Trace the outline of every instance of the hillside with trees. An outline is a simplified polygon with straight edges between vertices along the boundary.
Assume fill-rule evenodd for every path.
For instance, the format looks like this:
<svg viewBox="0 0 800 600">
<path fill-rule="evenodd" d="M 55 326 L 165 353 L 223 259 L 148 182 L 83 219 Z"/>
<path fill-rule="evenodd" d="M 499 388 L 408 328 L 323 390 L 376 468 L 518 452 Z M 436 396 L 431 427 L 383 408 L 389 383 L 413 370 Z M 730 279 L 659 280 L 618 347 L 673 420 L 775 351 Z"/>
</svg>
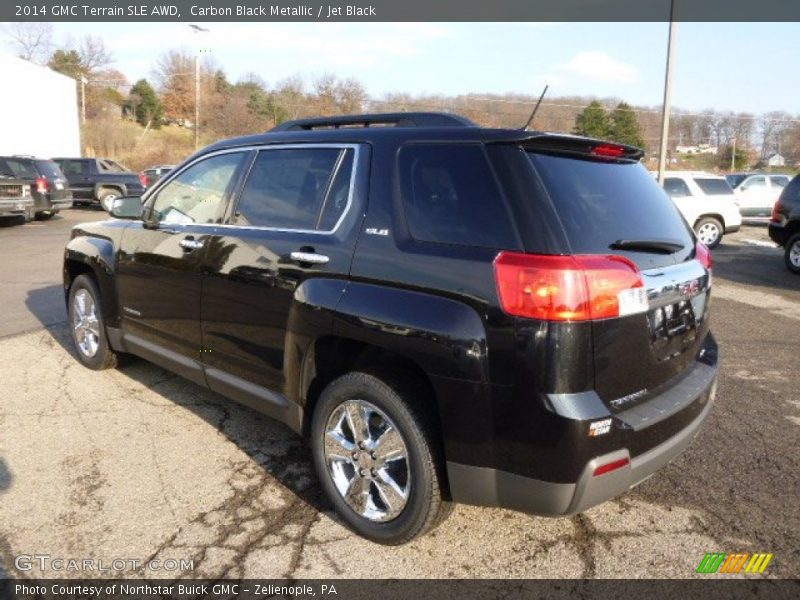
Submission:
<svg viewBox="0 0 800 600">
<path fill-rule="evenodd" d="M 194 150 L 195 56 L 184 49 L 167 49 L 152 66 L 149 76 L 132 83 L 114 67 L 114 56 L 100 36 L 88 36 L 60 47 L 54 45 L 52 26 L 45 23 L 13 23 L 4 28 L 5 36 L 20 57 L 49 67 L 77 80 L 79 105 L 84 91 L 85 121 L 82 125 L 82 141 L 85 154 L 108 155 L 137 169 L 153 164 L 178 162 Z M 297 117 L 369 112 L 440 110 L 460 113 L 481 125 L 493 127 L 522 127 L 538 98 L 521 94 L 414 95 L 400 92 L 373 97 L 357 79 L 343 79 L 329 73 L 310 79 L 301 74 L 270 83 L 268 67 L 263 73 L 250 73 L 232 82 L 224 67 L 207 56 L 201 56 L 199 84 L 200 108 L 199 136 L 202 145 L 227 137 L 264 131 L 283 121 Z M 800 117 L 780 111 L 758 115 L 710 110 L 695 112 L 673 109 L 668 145 L 679 167 L 729 169 L 734 145 L 737 169 L 752 165 L 778 151 L 794 166 L 800 159 Z M 532 125 L 534 129 L 575 133 L 644 147 L 648 161 L 655 162 L 659 144 L 661 107 L 633 106 L 621 99 L 574 96 L 550 97 L 544 99 Z M 714 157 L 683 156 L 675 152 L 676 147 L 708 144 L 718 150 Z"/>
</svg>

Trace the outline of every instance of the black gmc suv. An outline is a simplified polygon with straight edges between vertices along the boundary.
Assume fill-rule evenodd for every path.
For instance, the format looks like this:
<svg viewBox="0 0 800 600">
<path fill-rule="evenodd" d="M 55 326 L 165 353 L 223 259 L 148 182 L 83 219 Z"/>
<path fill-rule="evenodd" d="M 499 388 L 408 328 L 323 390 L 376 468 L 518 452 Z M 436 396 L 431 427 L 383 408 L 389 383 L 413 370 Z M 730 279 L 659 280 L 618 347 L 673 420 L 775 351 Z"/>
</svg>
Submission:
<svg viewBox="0 0 800 600">
<path fill-rule="evenodd" d="M 406 542 L 434 525 L 446 501 L 505 507 L 545 515 L 574 514 L 626 491 L 684 451 L 708 415 L 716 392 L 717 346 L 709 330 L 710 255 L 639 160 L 639 149 L 569 135 L 480 128 L 458 116 L 433 113 L 405 113 L 301 120 L 285 123 L 270 132 L 218 142 L 193 155 L 140 198 L 118 198 L 111 210 L 115 220 L 75 226 L 65 252 L 64 287 L 78 359 L 90 369 L 113 367 L 121 353 L 136 354 L 280 420 L 310 440 L 319 480 L 341 518 L 359 534 L 386 545 Z"/>
<path fill-rule="evenodd" d="M 0 177 L 14 177 L 25 182 L 29 186 L 33 200 L 33 205 L 25 219 L 29 221 L 34 218 L 42 220 L 50 218 L 61 211 L 72 207 L 72 194 L 69 188 L 69 184 L 56 163 L 51 160 L 25 156 L 17 155 L 13 156 L 0 156 Z"/>
<path fill-rule="evenodd" d="M 800 175 L 796 175 L 784 189 L 774 206 L 768 228 L 769 235 L 772 240 L 784 248 L 784 255 L 786 267 L 795 274 L 800 274 Z"/>
</svg>

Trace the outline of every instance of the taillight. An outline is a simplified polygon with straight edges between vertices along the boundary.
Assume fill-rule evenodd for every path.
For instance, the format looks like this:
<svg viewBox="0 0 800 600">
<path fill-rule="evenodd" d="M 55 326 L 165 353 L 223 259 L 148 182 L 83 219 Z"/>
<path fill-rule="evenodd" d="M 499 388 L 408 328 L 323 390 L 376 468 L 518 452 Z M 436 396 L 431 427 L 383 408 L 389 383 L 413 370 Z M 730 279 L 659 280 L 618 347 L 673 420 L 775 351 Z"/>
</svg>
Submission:
<svg viewBox="0 0 800 600">
<path fill-rule="evenodd" d="M 571 256 L 537 255 L 512 252 L 501 252 L 494 261 L 495 275 L 499 298 L 504 311 L 512 315 L 547 321 L 580 321 L 609 318 L 646 312 L 649 305 L 642 278 L 635 264 L 626 258 L 614 255 L 579 255 Z"/>
<path fill-rule="evenodd" d="M 598 476 L 628 466 L 630 462 L 629 458 L 626 457 L 597 467 L 594 471 L 592 476 Z"/>
<path fill-rule="evenodd" d="M 779 223 L 780 221 L 779 208 L 779 201 L 776 201 L 773 206 L 771 213 L 771 221 L 774 222 Z"/>
<path fill-rule="evenodd" d="M 624 147 L 619 145 L 613 144 L 599 144 L 592 149 L 591 153 L 596 156 L 609 157 L 615 158 L 624 155 Z"/>
<path fill-rule="evenodd" d="M 140 172 L 139 175 L 139 179 L 142 186 L 142 187 L 146 188 L 148 183 L 148 180 L 146 175 L 144 172 Z"/>
<path fill-rule="evenodd" d="M 711 252 L 702 242 L 698 241 L 697 240 L 695 248 L 695 258 L 708 270 L 712 269 L 713 264 Z"/>
<path fill-rule="evenodd" d="M 38 177 L 35 182 L 36 188 L 37 193 L 46 193 L 48 190 L 48 183 L 45 177 Z"/>
</svg>

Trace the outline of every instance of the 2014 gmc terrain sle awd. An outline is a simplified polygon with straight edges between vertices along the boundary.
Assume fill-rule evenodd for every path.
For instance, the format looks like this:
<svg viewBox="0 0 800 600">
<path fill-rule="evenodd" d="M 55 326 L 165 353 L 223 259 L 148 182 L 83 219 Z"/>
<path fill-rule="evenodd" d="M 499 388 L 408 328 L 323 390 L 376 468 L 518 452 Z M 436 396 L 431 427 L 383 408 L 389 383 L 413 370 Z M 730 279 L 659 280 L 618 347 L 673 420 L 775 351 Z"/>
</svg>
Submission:
<svg viewBox="0 0 800 600">
<path fill-rule="evenodd" d="M 75 226 L 65 251 L 64 288 L 78 359 L 90 369 L 109 368 L 125 353 L 138 355 L 277 419 L 309 439 L 320 482 L 342 520 L 362 536 L 386 544 L 404 543 L 432 527 L 449 501 L 504 507 L 545 515 L 570 515 L 616 496 L 655 472 L 687 447 L 709 413 L 716 390 L 717 346 L 709 329 L 710 255 L 639 160 L 639 149 L 570 135 L 480 128 L 459 116 L 435 113 L 402 113 L 289 121 L 267 133 L 218 142 L 193 155 L 140 198 L 117 198 L 109 221 Z"/>
</svg>

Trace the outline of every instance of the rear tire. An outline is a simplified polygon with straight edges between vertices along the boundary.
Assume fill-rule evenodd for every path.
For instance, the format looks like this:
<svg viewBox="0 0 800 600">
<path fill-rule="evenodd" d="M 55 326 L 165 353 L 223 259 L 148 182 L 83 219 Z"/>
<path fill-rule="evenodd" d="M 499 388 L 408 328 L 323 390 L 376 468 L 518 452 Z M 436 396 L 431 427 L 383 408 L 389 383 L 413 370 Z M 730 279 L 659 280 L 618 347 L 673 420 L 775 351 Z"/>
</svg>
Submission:
<svg viewBox="0 0 800 600">
<path fill-rule="evenodd" d="M 426 389 L 414 384 L 414 379 L 385 371 L 370 372 L 350 372 L 336 379 L 324 389 L 314 410 L 310 435 L 315 467 L 322 486 L 339 516 L 353 531 L 372 541 L 387 545 L 403 544 L 423 534 L 437 524 L 446 513 L 447 504 L 442 499 L 442 463 L 434 427 L 426 409 L 417 402 Z"/>
<path fill-rule="evenodd" d="M 703 217 L 695 225 L 694 230 L 699 240 L 709 248 L 715 248 L 721 243 L 724 233 L 724 229 L 720 221 L 712 217 Z"/>
<path fill-rule="evenodd" d="M 57 212 L 49 211 L 40 211 L 35 214 L 35 219 L 40 221 L 45 220 L 47 220 L 53 217 L 56 213 Z"/>
<path fill-rule="evenodd" d="M 85 366 L 94 370 L 102 370 L 116 367 L 118 363 L 118 356 L 111 348 L 107 339 L 101 307 L 99 290 L 92 277 L 86 274 L 82 274 L 75 278 L 70 288 L 68 307 L 69 322 L 73 340 L 79 361 Z"/>
<path fill-rule="evenodd" d="M 800 274 L 800 233 L 797 233 L 789 238 L 785 246 L 785 262 L 788 269 L 793 273 Z"/>
</svg>

